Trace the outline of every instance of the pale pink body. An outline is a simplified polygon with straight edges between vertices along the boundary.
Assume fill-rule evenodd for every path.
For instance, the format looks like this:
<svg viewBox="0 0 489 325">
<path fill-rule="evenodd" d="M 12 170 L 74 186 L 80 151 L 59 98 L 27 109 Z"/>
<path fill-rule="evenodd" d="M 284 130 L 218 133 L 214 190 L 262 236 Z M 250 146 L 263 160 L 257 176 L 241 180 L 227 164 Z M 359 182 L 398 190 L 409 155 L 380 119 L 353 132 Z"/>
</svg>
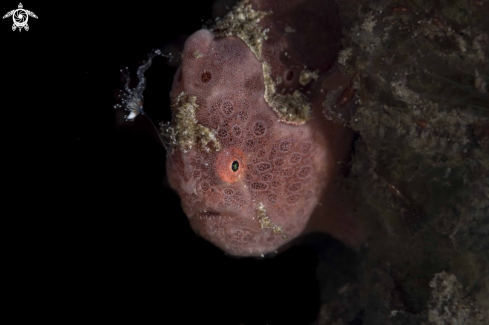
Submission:
<svg viewBox="0 0 489 325">
<path fill-rule="evenodd" d="M 265 254 L 276 249 L 305 231 L 325 230 L 350 245 L 358 245 L 363 239 L 351 214 L 351 204 L 346 195 L 335 184 L 334 180 L 345 173 L 354 133 L 341 124 L 331 122 L 324 116 L 322 104 L 330 91 L 342 92 L 349 80 L 334 67 L 339 48 L 339 25 L 316 40 L 332 44 L 329 49 L 308 54 L 310 45 L 301 44 L 303 36 L 295 38 L 282 35 L 285 27 L 289 26 L 298 33 L 309 25 L 286 20 L 288 11 L 301 12 L 302 5 L 308 13 L 307 1 L 283 1 L 283 8 L 271 8 L 275 11 L 261 20 L 260 25 L 270 29 L 268 40 L 263 44 L 263 57 L 260 61 L 242 40 L 233 36 L 216 38 L 209 30 L 199 30 L 186 41 L 181 66 L 175 77 L 171 94 L 173 100 L 183 92 L 190 96 L 196 96 L 198 105 L 197 114 L 198 123 L 216 132 L 221 147 L 219 151 L 206 152 L 197 146 L 186 152 L 177 148 L 168 159 L 168 175 L 171 186 L 180 194 L 183 208 L 195 232 L 230 254 L 244 256 Z M 265 89 L 262 62 L 270 63 L 273 77 L 282 76 L 284 82 L 276 86 L 286 94 L 298 89 L 308 96 L 312 109 L 311 119 L 302 125 L 294 125 L 278 121 L 277 113 L 272 110 L 264 98 Z M 308 69 L 319 71 L 319 78 L 306 86 L 298 84 L 298 77 L 305 64 Z M 265 208 L 268 227 L 261 222 L 260 207 Z M 240 163 L 237 171 L 231 170 L 234 162 Z M 339 24 L 339 20 L 335 18 L 329 25 Z M 254 2 L 254 9 L 270 10 L 261 8 Z M 329 18 L 329 13 L 322 14 Z"/>
</svg>

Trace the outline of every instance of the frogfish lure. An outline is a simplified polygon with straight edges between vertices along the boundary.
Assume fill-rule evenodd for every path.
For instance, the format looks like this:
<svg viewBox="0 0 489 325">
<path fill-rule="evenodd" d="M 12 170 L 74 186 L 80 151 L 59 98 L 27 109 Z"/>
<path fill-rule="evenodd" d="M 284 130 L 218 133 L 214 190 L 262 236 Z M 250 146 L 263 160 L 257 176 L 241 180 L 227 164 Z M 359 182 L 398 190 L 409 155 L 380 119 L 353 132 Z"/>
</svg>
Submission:
<svg viewBox="0 0 489 325">
<path fill-rule="evenodd" d="M 351 246 L 358 246 L 362 240 L 347 198 L 334 181 L 345 172 L 353 140 L 353 133 L 344 123 L 351 105 L 345 104 L 350 78 L 339 72 L 337 60 L 341 45 L 341 24 L 338 6 L 334 0 L 245 0 L 240 2 L 211 28 L 197 31 L 187 39 L 182 55 L 182 62 L 175 75 L 171 92 L 172 121 L 161 125 L 161 134 L 167 150 L 167 175 L 171 186 L 180 195 L 182 207 L 196 233 L 231 255 L 246 256 L 258 256 L 272 252 L 303 233 L 311 231 L 325 231 Z"/>
</svg>

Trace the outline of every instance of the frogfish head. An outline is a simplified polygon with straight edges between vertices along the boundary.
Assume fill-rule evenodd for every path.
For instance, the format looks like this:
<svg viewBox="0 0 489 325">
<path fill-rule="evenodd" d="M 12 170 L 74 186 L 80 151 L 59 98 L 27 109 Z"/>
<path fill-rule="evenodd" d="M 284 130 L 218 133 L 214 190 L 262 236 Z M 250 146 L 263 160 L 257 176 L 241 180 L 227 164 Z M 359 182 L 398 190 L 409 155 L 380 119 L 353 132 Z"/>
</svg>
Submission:
<svg viewBox="0 0 489 325">
<path fill-rule="evenodd" d="M 326 164 L 328 159 L 324 141 L 312 124 L 294 125 L 280 122 L 264 98 L 265 92 L 263 66 L 242 40 L 235 37 L 215 37 L 209 30 L 200 30 L 192 35 L 186 42 L 182 56 L 182 63 L 175 76 L 171 93 L 172 103 L 172 122 L 167 126 L 166 134 L 170 142 L 167 164 L 167 173 L 170 184 L 179 194 L 182 206 L 195 232 L 229 254 L 244 256 L 256 256 L 271 252 L 301 234 L 318 202 L 328 171 Z"/>
</svg>

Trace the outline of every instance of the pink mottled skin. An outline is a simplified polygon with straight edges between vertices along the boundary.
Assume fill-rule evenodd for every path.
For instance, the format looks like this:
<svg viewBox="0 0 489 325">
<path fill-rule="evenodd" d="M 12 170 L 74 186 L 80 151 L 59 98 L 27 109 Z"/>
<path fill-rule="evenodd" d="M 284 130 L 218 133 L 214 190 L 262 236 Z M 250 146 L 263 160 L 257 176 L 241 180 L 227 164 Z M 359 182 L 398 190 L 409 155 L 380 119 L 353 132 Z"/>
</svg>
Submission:
<svg viewBox="0 0 489 325">
<path fill-rule="evenodd" d="M 276 250 L 292 239 L 306 232 L 324 231 L 352 246 L 360 245 L 364 238 L 352 214 L 350 198 L 336 184 L 335 180 L 346 172 L 353 140 L 353 132 L 341 124 L 332 122 L 324 116 L 322 104 L 329 92 L 343 93 L 350 79 L 338 71 L 336 60 L 340 47 L 341 26 L 335 1 L 252 1 L 254 9 L 274 13 L 264 17 L 258 24 L 264 28 L 269 28 L 268 38 L 263 44 L 263 54 L 260 61 L 244 42 L 236 37 L 215 37 L 211 31 L 203 29 L 193 34 L 185 43 L 181 66 L 175 75 L 171 96 L 173 101 L 183 92 L 198 99 L 197 122 L 215 131 L 222 146 L 221 150 L 207 153 L 197 145 L 187 152 L 177 148 L 168 159 L 168 175 L 171 186 L 180 194 L 183 208 L 194 231 L 229 254 L 243 256 L 259 256 Z M 277 85 L 277 93 L 292 94 L 296 89 L 307 95 L 312 109 L 311 119 L 302 125 L 293 125 L 278 121 L 278 117 L 264 99 L 263 61 L 270 63 L 274 81 L 280 75 L 284 81 Z M 282 229 L 288 239 L 281 233 L 261 225 L 257 214 L 260 204 L 264 205 L 269 221 Z M 318 70 L 320 78 L 303 87 L 299 82 L 299 76 L 305 65 L 311 71 Z M 231 166 L 237 160 L 240 168 L 235 173 Z M 289 26 L 294 32 L 283 32 Z M 345 107 L 343 116 L 349 115 Z"/>
</svg>

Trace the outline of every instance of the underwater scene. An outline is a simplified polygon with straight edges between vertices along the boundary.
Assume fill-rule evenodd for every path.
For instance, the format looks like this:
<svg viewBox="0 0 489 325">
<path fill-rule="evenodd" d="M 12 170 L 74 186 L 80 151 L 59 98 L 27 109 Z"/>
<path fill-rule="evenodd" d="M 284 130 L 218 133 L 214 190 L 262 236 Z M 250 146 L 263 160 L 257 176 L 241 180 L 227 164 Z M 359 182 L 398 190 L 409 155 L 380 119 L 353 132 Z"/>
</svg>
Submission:
<svg viewBox="0 0 489 325">
<path fill-rule="evenodd" d="M 36 213 L 14 218 L 16 227 L 5 227 L 13 263 L 4 261 L 28 283 L 26 291 L 16 290 L 19 298 L 35 291 L 35 302 L 50 304 L 39 312 L 64 322 L 223 324 L 392 325 L 418 324 L 489 325 L 489 0 L 203 0 L 199 1 L 64 4 L 59 6 L 37 3 L 5 3 L 1 37 L 5 46 L 3 62 L 14 69 L 9 81 L 18 94 L 6 90 L 7 97 L 26 103 L 43 118 L 57 118 L 55 129 L 26 114 L 8 123 L 28 136 L 28 143 L 42 146 L 40 153 L 7 142 L 4 146 L 27 151 L 36 165 L 56 156 L 53 163 L 35 173 L 46 180 L 19 182 L 23 198 L 31 192 L 47 195 L 37 203 L 20 204 L 34 207 Z M 45 141 L 22 125 L 32 120 L 53 137 Z M 52 155 L 46 150 L 52 143 L 61 143 Z M 24 90 L 30 82 L 39 95 Z"/>
</svg>

